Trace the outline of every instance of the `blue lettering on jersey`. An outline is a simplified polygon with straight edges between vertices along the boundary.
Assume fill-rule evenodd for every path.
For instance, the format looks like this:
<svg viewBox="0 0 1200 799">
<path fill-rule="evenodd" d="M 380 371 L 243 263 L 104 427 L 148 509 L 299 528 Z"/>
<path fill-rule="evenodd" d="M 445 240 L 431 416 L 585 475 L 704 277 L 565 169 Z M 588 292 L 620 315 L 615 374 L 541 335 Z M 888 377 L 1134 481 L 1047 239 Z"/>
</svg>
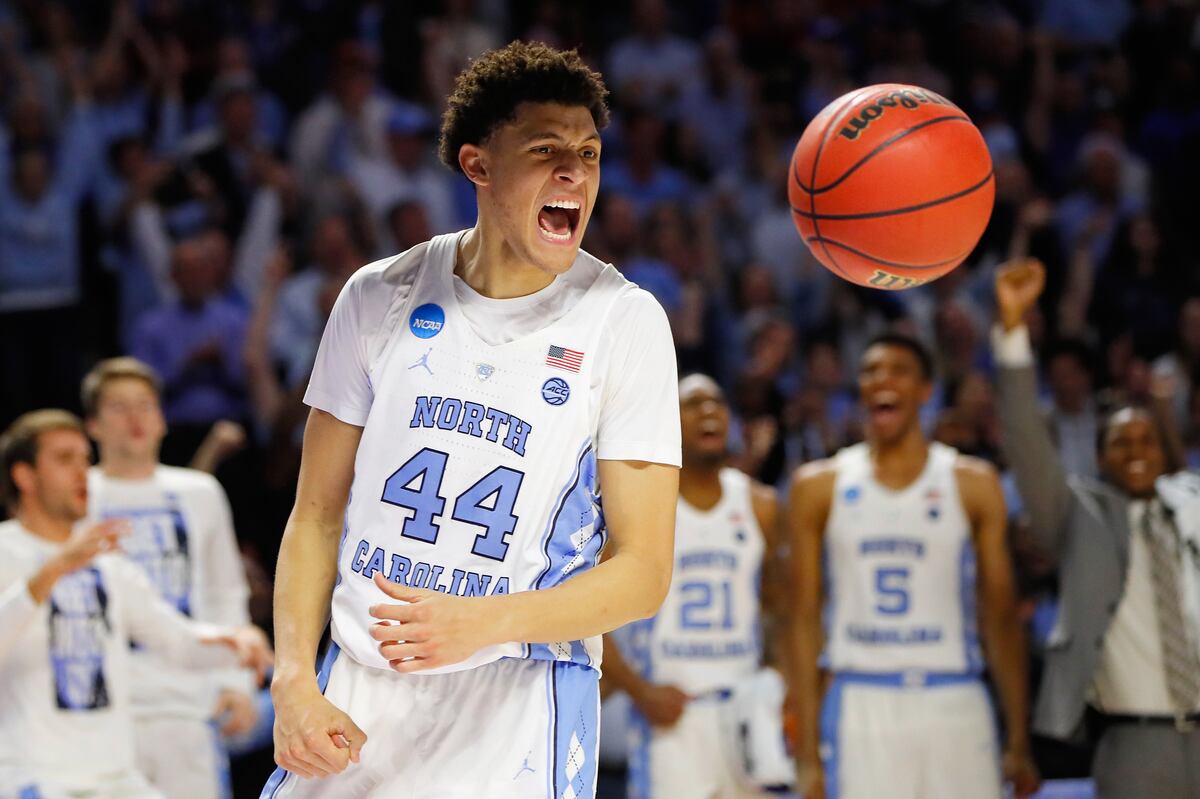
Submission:
<svg viewBox="0 0 1200 799">
<path fill-rule="evenodd" d="M 110 703 L 105 672 L 105 640 L 111 629 L 108 619 L 108 594 L 98 570 L 90 566 L 59 579 L 49 598 L 49 652 L 55 686 L 57 708 L 70 711 L 89 711 L 108 707 Z"/>
<path fill-rule="evenodd" d="M 532 431 L 532 425 L 516 416 L 495 408 L 487 407 L 480 404 L 451 397 L 418 396 L 415 401 L 414 413 L 410 422 L 410 428 L 437 428 L 479 438 L 484 436 L 489 442 L 497 443 L 523 457 L 528 437 Z"/>
<path fill-rule="evenodd" d="M 410 331 L 419 338 L 427 339 L 437 335 L 442 330 L 445 320 L 444 310 L 438 305 L 431 302 L 417 307 L 410 316 Z"/>
<path fill-rule="evenodd" d="M 893 627 L 873 627 L 857 624 L 848 624 L 846 628 L 846 633 L 849 638 L 857 642 L 868 645 L 923 644 L 934 644 L 940 642 L 944 636 L 941 627 L 913 627 L 909 628 Z"/>
<path fill-rule="evenodd" d="M 865 539 L 859 543 L 859 554 L 866 555 L 909 556 L 922 559 L 925 555 L 925 543 L 917 539 L 903 538 L 878 538 L 874 539 Z"/>
<path fill-rule="evenodd" d="M 510 581 L 509 577 L 454 569 L 447 575 L 445 565 L 413 560 L 396 552 L 389 555 L 382 547 L 374 547 L 363 538 L 358 543 L 351 564 L 352 571 L 367 579 L 372 579 L 376 573 L 383 573 L 389 581 L 415 588 L 429 589 L 458 596 L 482 596 L 506 594 L 510 593 Z"/>
<path fill-rule="evenodd" d="M 717 568 L 731 570 L 736 570 L 738 562 L 735 554 L 724 551 L 702 551 L 685 554 L 678 558 L 677 569 L 684 570 L 694 568 Z"/>
<path fill-rule="evenodd" d="M 757 647 L 753 641 L 730 641 L 717 644 L 692 642 L 688 643 L 680 643 L 664 641 L 659 648 L 662 655 L 668 657 L 691 659 L 738 658 L 757 653 Z"/>
</svg>

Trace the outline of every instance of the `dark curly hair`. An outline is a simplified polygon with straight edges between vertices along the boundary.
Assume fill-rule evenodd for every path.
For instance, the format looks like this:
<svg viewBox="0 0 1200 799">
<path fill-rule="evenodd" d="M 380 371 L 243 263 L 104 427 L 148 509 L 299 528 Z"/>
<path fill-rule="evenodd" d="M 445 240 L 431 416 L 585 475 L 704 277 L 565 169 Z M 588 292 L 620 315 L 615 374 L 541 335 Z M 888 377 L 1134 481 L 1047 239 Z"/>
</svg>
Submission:
<svg viewBox="0 0 1200 799">
<path fill-rule="evenodd" d="M 504 47 L 488 52 L 473 61 L 457 78 L 442 120 L 439 144 L 439 158 L 451 169 L 461 172 L 457 154 L 464 143 L 479 144 L 485 141 L 496 128 L 513 119 L 517 106 L 522 102 L 549 103 L 587 107 L 598 129 L 608 124 L 607 89 L 600 75 L 588 67 L 574 50 L 560 51 L 540 43 L 515 41 Z"/>
</svg>

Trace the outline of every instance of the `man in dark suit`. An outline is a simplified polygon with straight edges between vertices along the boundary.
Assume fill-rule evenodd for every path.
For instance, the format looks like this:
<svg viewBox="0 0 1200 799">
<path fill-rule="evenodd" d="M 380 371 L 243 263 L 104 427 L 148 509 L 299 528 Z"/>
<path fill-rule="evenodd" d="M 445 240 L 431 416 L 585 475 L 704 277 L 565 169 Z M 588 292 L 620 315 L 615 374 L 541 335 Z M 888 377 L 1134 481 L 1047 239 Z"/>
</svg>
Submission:
<svg viewBox="0 0 1200 799">
<path fill-rule="evenodd" d="M 1057 739 L 1082 738 L 1088 705 L 1097 712 L 1101 731 L 1093 770 L 1100 799 L 1176 799 L 1200 796 L 1200 685 L 1200 478 L 1189 474 L 1167 475 L 1162 441 L 1151 416 L 1143 409 L 1128 407 L 1115 410 L 1101 426 L 1098 457 L 1102 480 L 1066 476 L 1037 407 L 1035 368 L 1024 319 L 1045 286 L 1042 264 L 1030 259 L 1003 266 L 995 281 L 1001 328 L 993 332 L 1005 447 L 1038 544 L 1057 558 L 1060 577 L 1060 614 L 1047 648 L 1047 660 L 1034 717 L 1034 730 Z"/>
</svg>

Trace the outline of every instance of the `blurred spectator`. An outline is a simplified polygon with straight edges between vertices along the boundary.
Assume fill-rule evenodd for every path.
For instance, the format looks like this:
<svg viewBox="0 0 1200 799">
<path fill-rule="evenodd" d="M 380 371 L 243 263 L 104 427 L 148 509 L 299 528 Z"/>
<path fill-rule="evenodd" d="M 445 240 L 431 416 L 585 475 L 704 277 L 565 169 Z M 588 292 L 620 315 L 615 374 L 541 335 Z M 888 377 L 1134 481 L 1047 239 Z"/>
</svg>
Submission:
<svg viewBox="0 0 1200 799">
<path fill-rule="evenodd" d="M 753 99 L 751 82 L 738 58 L 736 40 L 728 30 L 716 29 L 707 38 L 705 43 L 702 78 L 688 84 L 680 103 L 680 121 L 690 128 L 701 144 L 709 168 L 714 171 L 738 166 L 745 152 L 744 139 L 750 125 Z"/>
<path fill-rule="evenodd" d="M 425 86 L 428 99 L 435 104 L 443 104 L 448 97 L 455 78 L 467 65 L 469 60 L 503 43 L 495 31 L 473 18 L 476 0 L 447 0 L 443 5 L 443 16 L 426 20 L 421 29 L 424 51 Z"/>
<path fill-rule="evenodd" d="M 607 163 L 604 172 L 604 186 L 608 193 L 625 195 L 632 201 L 639 216 L 644 218 L 654 206 L 660 203 L 686 203 L 689 199 L 689 187 L 683 175 L 663 162 L 664 124 L 660 117 L 646 111 L 631 111 L 626 115 L 624 131 L 626 155 L 624 160 Z"/>
<path fill-rule="evenodd" d="M 193 237 L 177 244 L 172 251 L 171 272 L 179 299 L 143 315 L 137 323 L 132 354 L 147 363 L 162 377 L 164 414 L 174 436 L 185 441 L 188 459 L 213 423 L 220 419 L 241 420 L 247 415 L 242 350 L 248 317 L 246 311 L 219 296 L 219 266 L 207 249 L 203 237 Z"/>
<path fill-rule="evenodd" d="M 312 262 L 306 269 L 283 279 L 277 288 L 278 296 L 277 304 L 270 326 L 270 349 L 273 362 L 282 365 L 285 387 L 291 388 L 306 380 L 311 370 L 323 329 L 326 315 L 322 313 L 318 300 L 325 286 L 331 283 L 339 288 L 366 260 L 361 243 L 357 240 L 351 223 L 344 216 L 330 215 L 317 222 L 311 246 Z"/>
<path fill-rule="evenodd" d="M 386 213 L 402 199 L 423 204 L 434 235 L 449 232 L 460 228 L 455 212 L 452 184 L 456 177 L 443 166 L 430 158 L 432 135 L 435 131 L 435 119 L 420 107 L 398 106 L 392 112 L 387 124 L 386 157 L 378 159 L 351 152 L 348 158 L 346 176 L 364 203 L 376 232 L 378 254 L 382 256 L 396 252 L 387 223 Z"/>
<path fill-rule="evenodd" d="M 341 164 L 352 156 L 380 159 L 386 154 L 385 136 L 394 101 L 376 88 L 373 57 L 361 44 L 347 40 L 336 46 L 328 91 L 319 96 L 301 115 L 293 128 L 289 146 L 292 164 L 302 185 L 309 191 L 316 191 L 322 179 L 337 172 Z"/>
<path fill-rule="evenodd" d="M 632 103 L 672 117 L 680 99 L 688 90 L 700 71 L 700 53 L 694 44 L 667 31 L 669 10 L 663 0 L 634 0 L 632 14 L 633 32 L 614 43 L 610 51 L 605 76 L 609 85 L 623 102 Z"/>
<path fill-rule="evenodd" d="M 1156 375 L 1169 376 L 1180 389 L 1175 396 L 1175 412 L 1182 426 L 1188 418 L 1195 391 L 1194 386 L 1200 382 L 1200 296 L 1193 296 L 1186 299 L 1179 310 L 1177 321 L 1176 344 L 1171 350 L 1158 357 L 1153 364 L 1153 370 Z"/>
<path fill-rule="evenodd" d="M 1081 341 L 1061 341 L 1048 353 L 1046 373 L 1051 401 L 1047 417 L 1065 471 L 1069 474 L 1093 477 L 1097 475 L 1096 445 L 1099 420 L 1093 393 L 1095 378 L 1092 352 Z"/>
<path fill-rule="evenodd" d="M 44 406 L 73 406 L 82 366 L 78 303 L 84 300 L 79 233 L 79 206 L 94 177 L 98 162 L 87 82 L 77 69 L 70 69 L 68 76 L 74 96 L 73 110 L 56 145 L 44 138 L 44 108 L 30 95 L 16 102 L 11 148 L 0 149 L 0 370 L 11 376 L 0 396 L 0 423 L 14 418 L 23 411 Z"/>
<path fill-rule="evenodd" d="M 252 138 L 274 152 L 281 152 L 286 142 L 288 115 L 282 101 L 269 90 L 257 84 L 250 45 L 244 39 L 228 35 L 216 44 L 216 74 L 210 95 L 196 102 L 190 116 L 190 129 L 194 131 L 208 130 L 219 125 L 221 95 L 232 87 L 242 85 L 252 94 L 254 130 Z"/>
</svg>

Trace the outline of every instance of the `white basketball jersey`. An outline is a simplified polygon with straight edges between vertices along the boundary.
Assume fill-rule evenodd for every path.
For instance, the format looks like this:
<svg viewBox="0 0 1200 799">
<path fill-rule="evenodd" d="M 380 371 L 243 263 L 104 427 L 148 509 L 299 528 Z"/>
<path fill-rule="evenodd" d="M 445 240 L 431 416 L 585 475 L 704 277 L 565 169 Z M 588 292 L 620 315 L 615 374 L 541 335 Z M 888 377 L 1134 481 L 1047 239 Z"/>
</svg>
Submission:
<svg viewBox="0 0 1200 799">
<path fill-rule="evenodd" d="M 962 506 L 954 469 L 958 451 L 935 442 L 930 444 L 925 467 L 914 483 L 896 492 L 877 483 L 866 443 L 844 449 L 836 455 L 837 478 L 825 538 L 827 587 L 825 664 L 834 671 L 893 672 L 897 671 L 980 672 L 982 666 L 977 637 L 974 550 L 970 525 Z"/>
<path fill-rule="evenodd" d="M 674 567 L 671 586 L 662 607 L 640 633 L 635 629 L 635 660 L 640 660 L 644 676 L 656 683 L 674 685 L 693 695 L 716 689 L 726 689 L 757 671 L 761 658 L 760 625 L 760 574 L 765 545 L 751 502 L 751 480 L 737 469 L 727 468 L 720 471 L 722 498 L 712 509 L 702 512 L 680 498 L 677 507 Z"/>
<path fill-rule="evenodd" d="M 371 605 L 387 600 L 371 580 L 376 573 L 398 583 L 465 596 L 488 596 L 551 587 L 597 564 L 606 536 L 594 448 L 602 385 L 592 366 L 612 308 L 638 290 L 613 268 L 581 252 L 570 279 L 584 288 L 574 306 L 541 329 L 502 345 L 489 345 L 476 334 L 459 306 L 453 283 L 457 235 L 439 236 L 384 265 L 380 288 L 397 294 L 387 318 L 396 327 L 369 368 L 372 399 L 357 454 L 332 607 L 333 637 L 346 653 L 364 665 L 388 668 L 369 632 Z M 549 644 L 509 643 L 485 648 L 465 661 L 428 672 L 458 671 L 506 657 L 531 657 L 599 666 L 600 638 Z"/>
</svg>

